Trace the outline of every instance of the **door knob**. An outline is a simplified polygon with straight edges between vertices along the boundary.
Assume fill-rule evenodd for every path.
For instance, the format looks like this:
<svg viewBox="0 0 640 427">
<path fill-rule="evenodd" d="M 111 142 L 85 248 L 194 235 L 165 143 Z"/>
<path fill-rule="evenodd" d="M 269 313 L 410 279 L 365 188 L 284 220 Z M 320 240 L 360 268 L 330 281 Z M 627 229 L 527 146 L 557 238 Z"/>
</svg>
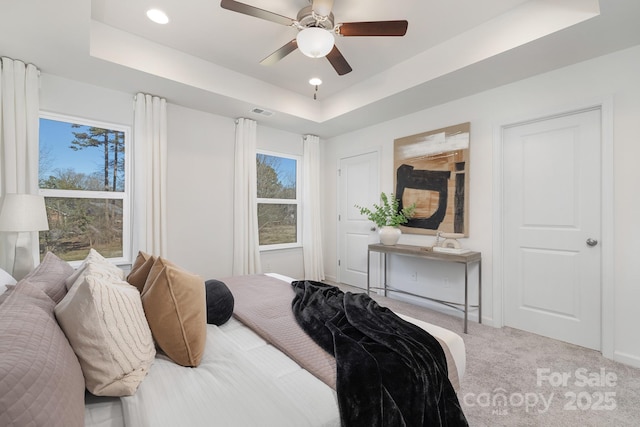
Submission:
<svg viewBox="0 0 640 427">
<path fill-rule="evenodd" d="M 590 238 L 589 237 L 586 241 L 586 244 L 590 247 L 595 247 L 598 243 L 598 241 L 594 239 Z"/>
<path fill-rule="evenodd" d="M 376 231 L 376 227 L 374 226 L 373 228 L 372 226 L 370 230 L 372 231 Z"/>
</svg>

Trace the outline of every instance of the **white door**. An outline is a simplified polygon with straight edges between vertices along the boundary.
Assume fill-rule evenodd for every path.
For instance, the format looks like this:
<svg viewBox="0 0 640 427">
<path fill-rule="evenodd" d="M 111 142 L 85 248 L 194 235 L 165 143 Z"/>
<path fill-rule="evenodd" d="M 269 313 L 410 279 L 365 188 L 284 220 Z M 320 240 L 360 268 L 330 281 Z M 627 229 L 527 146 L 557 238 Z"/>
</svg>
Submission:
<svg viewBox="0 0 640 427">
<path fill-rule="evenodd" d="M 507 128 L 503 134 L 504 172 L 503 216 L 504 256 L 504 312 L 506 325 L 593 349 L 601 349 L 601 247 L 598 241 L 601 229 L 601 112 L 599 108 Z"/>
<path fill-rule="evenodd" d="M 379 203 L 379 196 L 378 151 L 363 154 L 340 159 L 338 187 L 339 185 L 339 280 L 343 283 L 362 288 L 366 288 L 367 282 L 367 245 L 378 242 L 378 235 L 374 224 L 361 215 L 355 205 L 364 206 L 370 206 L 374 203 Z M 372 261 L 372 273 L 377 271 L 377 262 Z M 371 284 L 375 283 L 373 274 Z"/>
</svg>

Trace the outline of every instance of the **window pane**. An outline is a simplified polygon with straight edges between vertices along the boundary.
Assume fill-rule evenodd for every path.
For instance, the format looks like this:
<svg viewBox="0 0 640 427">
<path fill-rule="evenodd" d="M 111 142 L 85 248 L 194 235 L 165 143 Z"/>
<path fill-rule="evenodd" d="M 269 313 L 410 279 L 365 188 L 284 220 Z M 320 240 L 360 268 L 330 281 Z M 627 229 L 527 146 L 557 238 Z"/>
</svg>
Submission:
<svg viewBox="0 0 640 427">
<path fill-rule="evenodd" d="M 40 118 L 40 134 L 39 173 L 40 188 L 56 189 L 104 191 L 124 191 L 124 167 L 125 147 L 124 132 L 120 131 L 91 126 L 75 124 L 62 121 Z"/>
<path fill-rule="evenodd" d="M 268 155 L 262 154 L 257 154 L 256 160 L 257 170 L 257 198 L 296 199 L 296 160 L 294 159 Z"/>
<path fill-rule="evenodd" d="M 106 258 L 115 258 L 123 256 L 123 200 L 109 199 L 66 198 L 46 197 L 45 202 L 50 231 L 40 232 L 40 253 L 42 258 L 47 251 L 53 252 L 62 259 L 68 261 L 81 260 L 85 258 L 90 248 L 94 248 Z"/>
<path fill-rule="evenodd" d="M 297 205 L 289 204 L 270 204 L 258 203 L 259 245 L 265 245 L 295 243 L 297 242 L 297 228 L 296 224 L 297 218 Z"/>
</svg>

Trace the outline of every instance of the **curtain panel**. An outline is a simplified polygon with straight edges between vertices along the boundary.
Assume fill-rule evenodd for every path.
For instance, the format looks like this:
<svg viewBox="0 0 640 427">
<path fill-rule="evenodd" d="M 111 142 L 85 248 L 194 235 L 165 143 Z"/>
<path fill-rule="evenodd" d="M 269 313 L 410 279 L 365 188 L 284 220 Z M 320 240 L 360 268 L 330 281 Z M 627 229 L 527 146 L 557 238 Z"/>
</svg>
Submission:
<svg viewBox="0 0 640 427">
<path fill-rule="evenodd" d="M 323 260 L 322 229 L 322 220 L 321 216 L 322 208 L 320 196 L 320 146 L 319 137 L 312 135 L 306 135 L 303 139 L 303 183 L 302 206 L 302 234 L 304 267 L 305 279 L 310 280 L 320 281 L 325 279 Z"/>
<path fill-rule="evenodd" d="M 38 156 L 39 134 L 39 72 L 35 65 L 27 64 L 18 60 L 2 57 L 0 63 L 0 196 L 10 193 L 25 194 L 38 194 Z M 19 279 L 32 269 L 39 259 L 39 238 L 37 232 L 25 232 L 21 233 L 0 233 L 0 266 Z"/>
<path fill-rule="evenodd" d="M 132 197 L 132 225 L 133 229 L 132 240 L 132 257 L 135 257 L 139 250 L 158 256 L 167 257 L 167 108 L 165 98 L 139 93 L 135 96 L 134 117 L 133 156 L 133 169 L 134 185 Z"/>
<path fill-rule="evenodd" d="M 257 131 L 257 123 L 252 120 L 239 117 L 236 121 L 235 144 L 234 193 L 234 206 L 233 225 L 234 237 L 233 260 L 233 275 L 257 274 L 262 272 L 259 245 L 257 209 L 257 182 L 256 159 Z"/>
</svg>

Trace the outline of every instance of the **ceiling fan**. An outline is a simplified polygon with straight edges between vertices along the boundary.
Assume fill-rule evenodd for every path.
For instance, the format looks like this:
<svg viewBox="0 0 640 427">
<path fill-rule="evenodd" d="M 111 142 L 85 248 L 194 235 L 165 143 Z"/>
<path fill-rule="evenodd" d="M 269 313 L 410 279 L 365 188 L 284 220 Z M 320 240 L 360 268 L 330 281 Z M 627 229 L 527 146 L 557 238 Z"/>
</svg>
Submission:
<svg viewBox="0 0 640 427">
<path fill-rule="evenodd" d="M 334 16 L 332 12 L 334 0 L 308 0 L 311 4 L 299 10 L 296 20 L 265 10 L 233 0 L 221 0 L 221 8 L 252 16 L 295 28 L 299 31 L 297 37 L 262 60 L 260 64 L 267 65 L 274 64 L 295 50 L 300 49 L 305 55 L 316 58 L 325 56 L 339 75 L 345 75 L 353 70 L 334 43 L 334 34 L 346 37 L 357 36 L 405 36 L 409 22 L 405 20 L 339 23 L 334 24 Z"/>
</svg>

